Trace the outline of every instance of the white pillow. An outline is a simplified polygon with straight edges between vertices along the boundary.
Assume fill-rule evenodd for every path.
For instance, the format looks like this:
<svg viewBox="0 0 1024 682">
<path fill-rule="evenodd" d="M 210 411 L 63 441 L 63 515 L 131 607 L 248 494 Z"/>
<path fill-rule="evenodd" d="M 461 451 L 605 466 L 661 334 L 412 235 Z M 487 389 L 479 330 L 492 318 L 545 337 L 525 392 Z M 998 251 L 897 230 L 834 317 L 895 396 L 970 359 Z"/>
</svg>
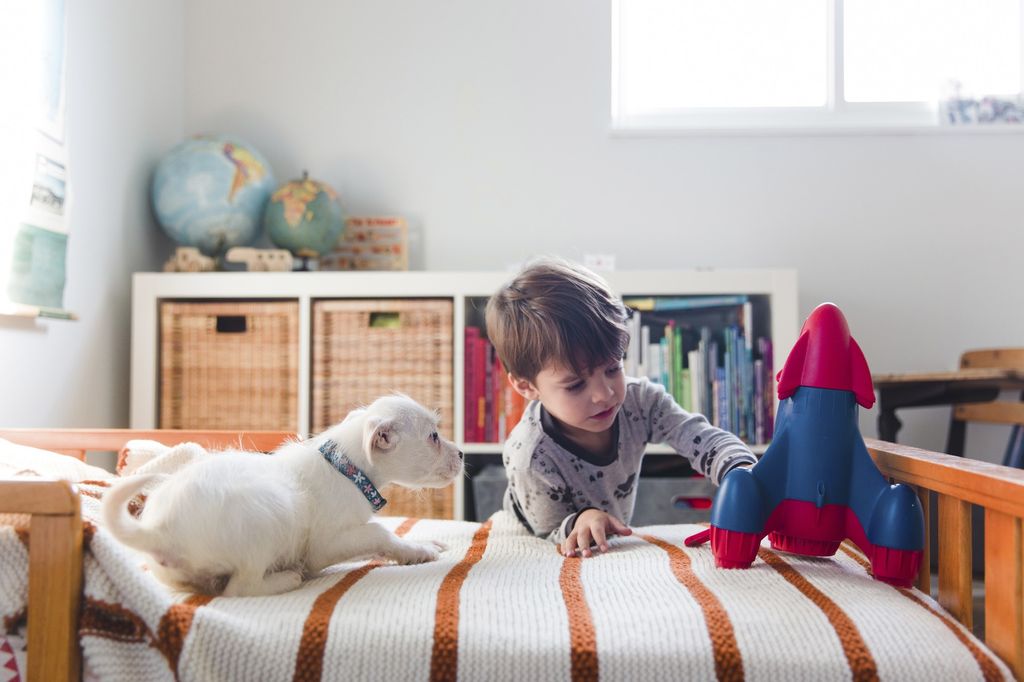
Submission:
<svg viewBox="0 0 1024 682">
<path fill-rule="evenodd" d="M 114 474 L 104 469 L 89 465 L 73 457 L 14 443 L 0 438 L 0 477 L 7 478 L 17 476 L 37 476 L 79 482 L 85 480 L 101 480 L 113 478 Z"/>
</svg>

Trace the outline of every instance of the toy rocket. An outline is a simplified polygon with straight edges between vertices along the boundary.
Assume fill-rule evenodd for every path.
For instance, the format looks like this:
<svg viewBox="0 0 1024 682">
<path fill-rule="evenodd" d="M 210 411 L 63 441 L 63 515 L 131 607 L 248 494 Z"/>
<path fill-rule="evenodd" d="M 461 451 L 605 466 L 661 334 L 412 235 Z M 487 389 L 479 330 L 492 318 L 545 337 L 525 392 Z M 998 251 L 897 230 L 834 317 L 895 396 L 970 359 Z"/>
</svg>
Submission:
<svg viewBox="0 0 1024 682">
<path fill-rule="evenodd" d="M 873 386 L 864 354 L 850 334 L 845 317 L 836 305 L 824 302 L 805 321 L 799 337 L 777 377 L 780 402 L 773 441 L 755 467 L 735 469 L 726 475 L 712 507 L 711 528 L 686 540 L 691 546 L 710 539 L 717 566 L 725 568 L 749 568 L 765 534 L 776 550 L 812 556 L 832 556 L 847 537 L 867 555 L 875 578 L 895 585 L 910 586 L 920 564 L 923 546 L 923 513 L 915 492 L 905 484 L 890 485 L 877 469 L 867 451 L 857 425 L 857 404 L 870 408 L 874 402 Z"/>
</svg>

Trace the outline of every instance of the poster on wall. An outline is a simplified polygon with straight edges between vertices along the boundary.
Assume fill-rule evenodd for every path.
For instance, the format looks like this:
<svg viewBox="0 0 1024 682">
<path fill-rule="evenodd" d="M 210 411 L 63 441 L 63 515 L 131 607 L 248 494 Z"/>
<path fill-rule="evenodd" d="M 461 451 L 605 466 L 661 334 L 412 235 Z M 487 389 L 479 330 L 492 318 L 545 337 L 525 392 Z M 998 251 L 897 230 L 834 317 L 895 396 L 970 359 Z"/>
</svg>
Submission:
<svg viewBox="0 0 1024 682">
<path fill-rule="evenodd" d="M 44 0 L 34 4 L 34 11 L 26 15 L 26 22 L 38 26 L 38 31 L 27 30 L 28 35 L 38 35 L 38 44 L 34 46 L 35 91 L 29 99 L 35 129 L 30 132 L 31 148 L 16 171 L 27 181 L 18 185 L 25 187 L 16 220 L 5 231 L 9 261 L 5 295 L 12 309 L 50 317 L 74 318 L 63 306 L 68 235 L 68 174 L 66 134 L 66 0 Z"/>
</svg>

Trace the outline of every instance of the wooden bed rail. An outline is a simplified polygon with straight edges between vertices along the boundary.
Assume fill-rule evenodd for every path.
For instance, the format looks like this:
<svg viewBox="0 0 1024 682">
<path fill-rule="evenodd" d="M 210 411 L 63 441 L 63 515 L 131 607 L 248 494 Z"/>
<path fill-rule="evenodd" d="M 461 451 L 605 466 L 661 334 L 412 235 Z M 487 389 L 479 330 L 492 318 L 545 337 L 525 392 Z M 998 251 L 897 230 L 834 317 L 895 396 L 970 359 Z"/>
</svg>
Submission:
<svg viewBox="0 0 1024 682">
<path fill-rule="evenodd" d="M 935 491 L 938 502 L 938 601 L 968 629 L 973 625 L 971 505 L 979 505 L 985 509 L 985 639 L 987 644 L 1010 665 L 1018 679 L 1024 679 L 1024 546 L 1022 542 L 1022 519 L 1024 515 L 1024 471 L 985 462 L 941 454 L 877 440 L 865 440 L 868 449 L 882 473 L 890 478 L 916 487 L 922 502 L 926 527 L 924 556 L 917 587 L 930 594 L 929 500 L 928 491 Z"/>
<path fill-rule="evenodd" d="M 74 485 L 66 481 L 46 480 L 13 481 L 0 479 L 0 513 L 30 513 L 29 568 L 27 639 L 32 649 L 28 657 L 28 680 L 78 680 L 81 674 L 81 660 L 77 629 L 82 587 L 82 556 L 83 528 L 79 495 Z M 46 656 L 35 655 L 35 651 L 46 652 Z"/>
<path fill-rule="evenodd" d="M 0 429 L 0 438 L 24 445 L 69 455 L 84 461 L 86 452 L 109 451 L 118 452 L 130 439 L 148 439 L 171 445 L 189 441 L 195 442 L 206 448 L 238 447 L 242 449 L 266 452 L 274 449 L 286 439 L 298 437 L 294 433 L 279 431 L 183 430 L 113 429 Z"/>
</svg>

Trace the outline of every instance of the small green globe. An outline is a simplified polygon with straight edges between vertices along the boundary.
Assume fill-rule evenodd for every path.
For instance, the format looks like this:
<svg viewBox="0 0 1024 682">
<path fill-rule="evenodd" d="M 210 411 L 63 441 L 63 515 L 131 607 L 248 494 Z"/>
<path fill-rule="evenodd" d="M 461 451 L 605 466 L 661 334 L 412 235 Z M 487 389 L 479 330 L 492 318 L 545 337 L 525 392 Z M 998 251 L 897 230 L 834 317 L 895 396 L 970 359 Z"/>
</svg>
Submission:
<svg viewBox="0 0 1024 682">
<path fill-rule="evenodd" d="M 288 250 L 298 257 L 318 257 L 332 250 L 344 228 L 344 215 L 335 190 L 325 183 L 309 179 L 304 171 L 302 179 L 288 182 L 280 186 L 272 195 L 264 213 L 264 225 L 271 241 L 277 246 Z"/>
</svg>

